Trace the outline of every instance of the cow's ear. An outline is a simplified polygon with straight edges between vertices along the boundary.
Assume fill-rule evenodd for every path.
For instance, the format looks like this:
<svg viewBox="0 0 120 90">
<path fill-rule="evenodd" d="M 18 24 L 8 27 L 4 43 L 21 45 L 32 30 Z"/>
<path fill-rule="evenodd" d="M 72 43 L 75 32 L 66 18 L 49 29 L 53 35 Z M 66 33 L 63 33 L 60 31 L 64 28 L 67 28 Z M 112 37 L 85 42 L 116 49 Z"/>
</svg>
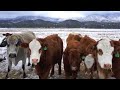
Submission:
<svg viewBox="0 0 120 90">
<path fill-rule="evenodd" d="M 45 45 L 43 45 L 45 40 L 42 38 L 38 38 L 40 39 L 37 39 L 40 43 L 43 47 Z"/>
<path fill-rule="evenodd" d="M 5 34 L 1 34 L 4 36 L 11 36 L 13 34 L 7 33 Z"/>
<path fill-rule="evenodd" d="M 26 48 L 30 47 L 29 46 L 29 44 L 27 43 L 21 43 L 21 47 Z"/>
<path fill-rule="evenodd" d="M 114 42 L 112 41 L 110 41 L 112 47 L 114 47 Z"/>
<path fill-rule="evenodd" d="M 4 36 L 6 36 L 6 34 L 1 34 Z"/>
</svg>

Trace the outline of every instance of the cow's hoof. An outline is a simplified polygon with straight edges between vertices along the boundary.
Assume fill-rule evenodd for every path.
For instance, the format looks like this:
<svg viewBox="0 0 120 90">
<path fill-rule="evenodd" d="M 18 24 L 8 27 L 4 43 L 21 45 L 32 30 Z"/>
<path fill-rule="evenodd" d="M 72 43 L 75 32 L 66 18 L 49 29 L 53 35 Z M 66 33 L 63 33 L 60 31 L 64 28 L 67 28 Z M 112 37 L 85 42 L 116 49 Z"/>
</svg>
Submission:
<svg viewBox="0 0 120 90">
<path fill-rule="evenodd" d="M 28 76 L 25 74 L 24 73 L 23 78 L 26 78 Z"/>
<path fill-rule="evenodd" d="M 4 59 L 5 60 L 6 60 L 5 56 Z"/>
<path fill-rule="evenodd" d="M 5 79 L 8 79 L 6 76 Z"/>
<path fill-rule="evenodd" d="M 39 78 L 40 79 L 41 79 L 40 75 Z"/>
<path fill-rule="evenodd" d="M 8 76 L 6 76 L 5 79 L 8 79 Z"/>
<path fill-rule="evenodd" d="M 28 67 L 29 66 L 32 64 L 28 63 Z"/>
</svg>

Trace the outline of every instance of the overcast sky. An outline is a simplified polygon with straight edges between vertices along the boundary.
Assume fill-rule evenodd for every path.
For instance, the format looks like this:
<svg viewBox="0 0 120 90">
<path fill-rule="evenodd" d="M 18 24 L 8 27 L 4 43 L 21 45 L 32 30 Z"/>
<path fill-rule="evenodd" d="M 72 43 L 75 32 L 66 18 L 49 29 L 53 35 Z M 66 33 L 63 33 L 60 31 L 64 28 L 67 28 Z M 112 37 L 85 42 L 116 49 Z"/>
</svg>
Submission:
<svg viewBox="0 0 120 90">
<path fill-rule="evenodd" d="M 94 14 L 110 13 L 111 13 L 115 12 L 120 13 L 120 11 L 0 11 L 0 18 L 10 18 L 20 16 L 44 16 L 56 18 L 65 18 L 63 19 L 78 17 L 83 17 L 87 15 Z"/>
</svg>

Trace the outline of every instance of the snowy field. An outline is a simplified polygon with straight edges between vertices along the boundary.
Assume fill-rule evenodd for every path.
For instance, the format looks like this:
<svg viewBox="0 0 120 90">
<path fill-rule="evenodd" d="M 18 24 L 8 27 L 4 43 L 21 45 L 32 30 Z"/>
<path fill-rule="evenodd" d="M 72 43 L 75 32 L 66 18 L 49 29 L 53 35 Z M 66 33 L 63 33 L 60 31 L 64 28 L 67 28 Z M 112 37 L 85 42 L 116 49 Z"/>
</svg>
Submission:
<svg viewBox="0 0 120 90">
<path fill-rule="evenodd" d="M 104 37 L 109 37 L 111 39 L 118 40 L 120 37 L 120 29 L 91 29 L 77 28 L 73 29 L 75 28 L 70 29 L 70 28 L 59 29 L 59 28 L 56 29 L 52 28 L 48 29 L 42 28 L 0 28 L 0 43 L 1 41 L 4 37 L 1 35 L 4 33 L 18 33 L 26 31 L 33 31 L 36 35 L 38 37 L 45 37 L 52 34 L 58 34 L 63 40 L 64 46 L 64 50 L 66 46 L 66 39 L 70 32 L 71 33 L 78 33 L 84 36 L 85 35 L 87 35 L 95 39 L 96 40 L 98 40 Z M 17 66 L 12 65 L 12 68 L 9 74 L 9 79 L 22 79 L 22 62 L 20 61 Z M 34 67 L 32 70 L 31 66 L 27 66 L 28 63 L 26 63 L 26 71 L 27 77 L 24 79 L 38 79 L 38 77 L 35 72 L 35 71 Z M 5 61 L 0 62 L 0 79 L 4 79 L 7 72 L 7 67 L 8 65 L 7 60 L 3 60 Z M 64 79 L 64 74 L 63 63 L 62 66 L 62 75 L 59 76 L 58 74 L 57 67 L 58 67 L 56 64 L 55 69 L 55 75 L 53 77 L 49 77 L 49 79 Z M 6 57 L 6 47 L 2 48 L 0 48 L 0 54 L 4 52 Z M 88 77 L 86 76 L 85 76 L 79 73 L 80 74 L 78 78 L 79 79 L 85 79 Z"/>
</svg>

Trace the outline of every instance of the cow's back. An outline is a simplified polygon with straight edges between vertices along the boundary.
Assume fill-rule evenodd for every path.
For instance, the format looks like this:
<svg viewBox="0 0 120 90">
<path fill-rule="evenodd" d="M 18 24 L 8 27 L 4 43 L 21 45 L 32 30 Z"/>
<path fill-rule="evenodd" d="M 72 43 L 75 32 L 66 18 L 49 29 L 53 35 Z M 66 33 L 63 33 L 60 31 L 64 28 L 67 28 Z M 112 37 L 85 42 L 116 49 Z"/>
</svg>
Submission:
<svg viewBox="0 0 120 90">
<path fill-rule="evenodd" d="M 36 38 L 34 37 L 36 37 L 34 33 L 30 31 L 26 32 L 24 32 L 18 35 L 22 38 L 23 42 L 28 43 L 34 39 Z"/>
</svg>

